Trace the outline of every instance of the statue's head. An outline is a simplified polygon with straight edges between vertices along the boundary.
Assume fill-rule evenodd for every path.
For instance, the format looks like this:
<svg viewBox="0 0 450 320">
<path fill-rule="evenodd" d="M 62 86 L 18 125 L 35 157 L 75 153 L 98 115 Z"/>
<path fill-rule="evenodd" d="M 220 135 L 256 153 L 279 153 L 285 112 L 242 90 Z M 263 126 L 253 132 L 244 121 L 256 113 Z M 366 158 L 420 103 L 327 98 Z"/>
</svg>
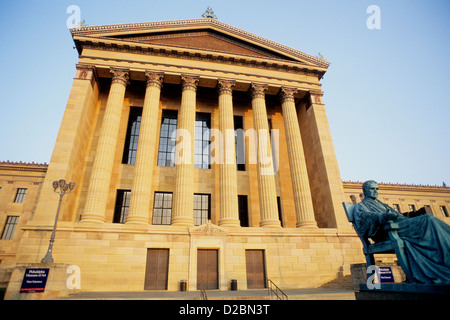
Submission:
<svg viewBox="0 0 450 320">
<path fill-rule="evenodd" d="M 376 199 L 377 199 L 378 195 L 378 190 L 379 190 L 377 182 L 372 180 L 369 180 L 365 182 L 362 187 L 365 198 Z"/>
</svg>

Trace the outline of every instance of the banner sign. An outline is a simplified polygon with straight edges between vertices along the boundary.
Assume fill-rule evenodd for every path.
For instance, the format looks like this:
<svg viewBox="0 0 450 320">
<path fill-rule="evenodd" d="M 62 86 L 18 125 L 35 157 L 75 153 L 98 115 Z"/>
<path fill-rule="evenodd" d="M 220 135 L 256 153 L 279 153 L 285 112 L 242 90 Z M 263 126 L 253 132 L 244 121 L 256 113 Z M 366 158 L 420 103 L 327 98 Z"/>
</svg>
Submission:
<svg viewBox="0 0 450 320">
<path fill-rule="evenodd" d="M 21 288 L 20 289 L 20 293 L 43 292 L 44 292 L 49 272 L 49 268 L 27 268 L 25 272 Z"/>
</svg>

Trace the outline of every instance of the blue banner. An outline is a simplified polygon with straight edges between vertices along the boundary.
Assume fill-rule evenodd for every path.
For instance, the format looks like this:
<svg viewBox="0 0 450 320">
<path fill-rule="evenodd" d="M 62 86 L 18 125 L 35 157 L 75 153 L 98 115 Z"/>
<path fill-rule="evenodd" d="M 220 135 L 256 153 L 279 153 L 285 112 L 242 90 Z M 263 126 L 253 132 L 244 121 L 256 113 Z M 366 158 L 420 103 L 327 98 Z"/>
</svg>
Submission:
<svg viewBox="0 0 450 320">
<path fill-rule="evenodd" d="M 43 292 L 45 291 L 46 284 L 49 272 L 49 268 L 27 268 L 25 272 L 21 288 L 20 293 Z"/>
</svg>

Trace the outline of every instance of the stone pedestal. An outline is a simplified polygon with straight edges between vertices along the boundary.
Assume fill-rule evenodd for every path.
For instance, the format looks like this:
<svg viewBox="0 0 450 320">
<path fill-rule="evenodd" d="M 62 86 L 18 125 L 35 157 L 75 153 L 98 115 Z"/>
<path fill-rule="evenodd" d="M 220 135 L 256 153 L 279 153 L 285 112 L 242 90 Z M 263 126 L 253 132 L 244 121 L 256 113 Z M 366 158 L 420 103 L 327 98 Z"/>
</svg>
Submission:
<svg viewBox="0 0 450 320">
<path fill-rule="evenodd" d="M 350 266 L 351 270 L 351 274 L 353 285 L 353 289 L 357 292 L 359 289 L 359 285 L 364 283 L 365 284 L 367 280 L 367 275 L 366 273 L 367 267 L 366 263 L 360 263 L 358 264 L 353 264 Z M 394 278 L 394 283 L 401 283 L 405 281 L 406 277 L 403 271 L 400 266 L 395 263 L 377 262 L 377 266 L 382 267 L 390 267 Z"/>
<path fill-rule="evenodd" d="M 39 263 L 30 263 L 28 264 L 17 264 L 12 273 L 4 298 L 6 300 L 43 300 L 67 296 L 76 290 L 74 289 L 69 289 L 69 286 L 67 285 L 68 279 L 72 274 L 67 272 L 70 265 L 58 263 L 47 264 Z M 21 288 L 25 272 L 27 268 L 37 268 L 35 269 L 45 268 L 49 269 L 47 281 L 44 292 L 30 292 L 20 293 Z"/>
<path fill-rule="evenodd" d="M 366 284 L 360 284 L 358 292 L 355 292 L 355 296 L 357 300 L 444 300 L 448 301 L 450 294 L 450 284 L 445 284 L 441 285 L 437 284 L 398 283 L 397 283 L 388 283 L 384 284 L 380 284 L 380 289 L 369 289 Z"/>
</svg>

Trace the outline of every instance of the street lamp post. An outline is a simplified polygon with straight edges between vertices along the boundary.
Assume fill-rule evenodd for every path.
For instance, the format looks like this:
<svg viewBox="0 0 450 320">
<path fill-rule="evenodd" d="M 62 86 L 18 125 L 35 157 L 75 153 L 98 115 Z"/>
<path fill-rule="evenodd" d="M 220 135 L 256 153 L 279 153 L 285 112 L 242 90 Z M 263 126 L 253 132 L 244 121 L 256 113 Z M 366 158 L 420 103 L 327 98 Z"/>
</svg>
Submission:
<svg viewBox="0 0 450 320">
<path fill-rule="evenodd" d="M 54 190 L 54 192 L 59 193 L 60 196 L 55 220 L 52 233 L 50 238 L 49 245 L 47 252 L 45 256 L 41 261 L 41 263 L 53 263 L 52 251 L 55 238 L 55 232 L 58 219 L 61 205 L 62 199 L 65 194 L 71 193 L 75 186 L 75 182 L 71 182 L 67 184 L 65 180 L 62 179 L 58 181 L 54 181 L 52 185 Z"/>
</svg>

